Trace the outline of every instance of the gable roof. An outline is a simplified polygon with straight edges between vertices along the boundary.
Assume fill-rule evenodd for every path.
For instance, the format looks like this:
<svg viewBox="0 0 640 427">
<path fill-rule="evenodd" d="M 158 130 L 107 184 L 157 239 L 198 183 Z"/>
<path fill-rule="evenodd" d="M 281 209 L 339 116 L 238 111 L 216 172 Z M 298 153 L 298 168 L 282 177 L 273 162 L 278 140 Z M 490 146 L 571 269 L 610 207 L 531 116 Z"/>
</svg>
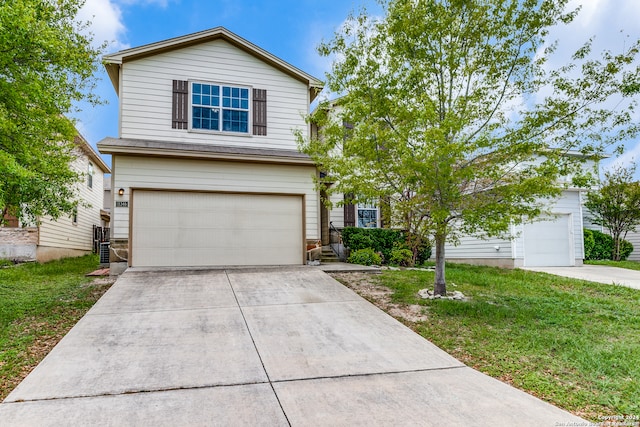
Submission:
<svg viewBox="0 0 640 427">
<path fill-rule="evenodd" d="M 214 40 L 221 39 L 250 54 L 279 70 L 308 85 L 312 101 L 323 88 L 322 81 L 310 75 L 232 32 L 223 27 L 216 27 L 211 29 L 165 40 L 124 50 L 103 56 L 103 62 L 116 92 L 119 92 L 120 66 L 126 62 L 154 55 L 161 53 L 207 42 Z"/>
<path fill-rule="evenodd" d="M 109 167 L 100 156 L 87 141 L 82 135 L 78 132 L 75 137 L 74 142 L 104 173 L 112 173 Z"/>
</svg>

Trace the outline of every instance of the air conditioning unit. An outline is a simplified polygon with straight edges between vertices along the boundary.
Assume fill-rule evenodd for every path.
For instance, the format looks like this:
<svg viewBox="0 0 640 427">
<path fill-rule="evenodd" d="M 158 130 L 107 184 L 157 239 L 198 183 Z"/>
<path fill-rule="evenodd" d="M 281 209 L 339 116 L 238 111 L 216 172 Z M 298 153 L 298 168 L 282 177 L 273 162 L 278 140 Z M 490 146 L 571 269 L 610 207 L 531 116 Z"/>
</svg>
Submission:
<svg viewBox="0 0 640 427">
<path fill-rule="evenodd" d="M 109 253 L 110 251 L 110 242 L 103 242 L 101 243 L 100 244 L 100 250 L 99 252 L 100 264 L 104 264 L 108 265 L 110 261 Z"/>
</svg>

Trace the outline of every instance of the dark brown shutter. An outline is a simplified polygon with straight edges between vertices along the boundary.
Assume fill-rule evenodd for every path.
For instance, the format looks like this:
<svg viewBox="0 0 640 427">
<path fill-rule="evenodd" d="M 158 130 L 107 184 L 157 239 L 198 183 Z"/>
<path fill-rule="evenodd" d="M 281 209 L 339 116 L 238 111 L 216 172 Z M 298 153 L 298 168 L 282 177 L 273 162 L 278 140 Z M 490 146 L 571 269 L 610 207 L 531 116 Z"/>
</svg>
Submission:
<svg viewBox="0 0 640 427">
<path fill-rule="evenodd" d="M 253 89 L 253 135 L 267 135 L 267 91 L 263 89 Z"/>
<path fill-rule="evenodd" d="M 344 226 L 349 228 L 349 226 L 353 227 L 356 225 L 355 210 L 355 206 L 352 202 L 354 197 L 350 194 L 344 194 Z"/>
<path fill-rule="evenodd" d="M 173 80 L 172 117 L 172 128 L 177 129 L 188 129 L 188 81 Z"/>
</svg>

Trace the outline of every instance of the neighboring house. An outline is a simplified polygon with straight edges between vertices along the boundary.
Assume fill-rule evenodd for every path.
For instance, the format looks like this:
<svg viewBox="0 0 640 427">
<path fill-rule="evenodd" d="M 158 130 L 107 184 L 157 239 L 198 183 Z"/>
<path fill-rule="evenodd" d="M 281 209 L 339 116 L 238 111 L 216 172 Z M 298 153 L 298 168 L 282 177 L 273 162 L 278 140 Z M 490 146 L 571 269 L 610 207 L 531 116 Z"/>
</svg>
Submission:
<svg viewBox="0 0 640 427">
<path fill-rule="evenodd" d="M 581 197 L 581 189 L 568 189 L 557 199 L 549 202 L 547 209 L 551 212 L 551 216 L 541 216 L 535 222 L 512 226 L 509 234 L 511 238 L 491 238 L 485 240 L 467 236 L 460 238 L 459 245 L 447 244 L 445 248 L 447 261 L 496 266 L 509 268 L 543 266 L 579 266 L 583 264 L 584 256 L 584 250 Z"/>
<path fill-rule="evenodd" d="M 79 256 L 92 252 L 93 246 L 94 226 L 101 226 L 106 213 L 102 210 L 104 174 L 110 172 L 109 168 L 83 137 L 78 135 L 75 140 L 76 146 L 74 150 L 75 160 L 71 163 L 72 168 L 83 174 L 84 180 L 77 184 L 78 196 L 81 203 L 74 215 L 68 216 L 62 216 L 56 220 L 49 217 L 39 218 L 36 225 L 20 224 L 16 221 L 9 222 L 9 227 L 0 227 L 0 258 L 24 261 L 31 261 L 35 260 L 42 262 L 65 257 Z"/>
<path fill-rule="evenodd" d="M 322 88 L 320 81 L 222 27 L 113 53 L 103 58 L 108 74 L 120 99 L 119 138 L 106 138 L 98 144 L 100 152 L 112 155 L 112 183 L 111 262 L 134 266 L 189 266 L 303 264 L 306 259 L 306 244 L 320 238 L 320 199 L 314 184 L 317 169 L 311 159 L 298 151 L 294 131 L 310 132 L 305 120 L 311 102 Z"/>
<path fill-rule="evenodd" d="M 546 209 L 551 215 L 539 217 L 535 222 L 512 226 L 508 235 L 503 238 L 494 238 L 482 239 L 470 236 L 461 237 L 457 245 L 449 243 L 445 246 L 446 261 L 496 266 L 510 268 L 540 266 L 581 266 L 584 258 L 582 193 L 584 189 L 567 187 L 558 199 L 549 201 Z M 346 226 L 366 227 L 373 228 L 382 226 L 380 208 L 374 204 L 364 204 L 336 206 L 345 197 L 341 194 L 332 194 L 331 199 L 333 207 L 329 212 L 329 222 L 339 230 Z M 588 160 L 584 167 L 588 170 L 597 171 L 597 163 Z"/>
</svg>

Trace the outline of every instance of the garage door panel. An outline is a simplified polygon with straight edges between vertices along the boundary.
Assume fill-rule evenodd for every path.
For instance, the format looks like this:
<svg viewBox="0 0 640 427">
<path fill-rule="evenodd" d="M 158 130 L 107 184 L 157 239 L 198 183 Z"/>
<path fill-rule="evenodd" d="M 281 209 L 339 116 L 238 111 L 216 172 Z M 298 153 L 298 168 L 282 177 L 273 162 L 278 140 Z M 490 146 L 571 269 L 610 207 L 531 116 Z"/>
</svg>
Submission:
<svg viewBox="0 0 640 427">
<path fill-rule="evenodd" d="M 141 191 L 135 191 L 133 207 L 132 266 L 190 266 L 297 264 L 302 262 L 303 246 L 302 196 L 294 196 Z"/>
<path fill-rule="evenodd" d="M 572 248 L 574 244 L 573 237 L 570 228 L 570 215 L 566 214 L 562 214 L 555 217 L 524 225 L 524 248 L 525 266 L 568 266 L 573 265 L 572 252 Z"/>
</svg>

